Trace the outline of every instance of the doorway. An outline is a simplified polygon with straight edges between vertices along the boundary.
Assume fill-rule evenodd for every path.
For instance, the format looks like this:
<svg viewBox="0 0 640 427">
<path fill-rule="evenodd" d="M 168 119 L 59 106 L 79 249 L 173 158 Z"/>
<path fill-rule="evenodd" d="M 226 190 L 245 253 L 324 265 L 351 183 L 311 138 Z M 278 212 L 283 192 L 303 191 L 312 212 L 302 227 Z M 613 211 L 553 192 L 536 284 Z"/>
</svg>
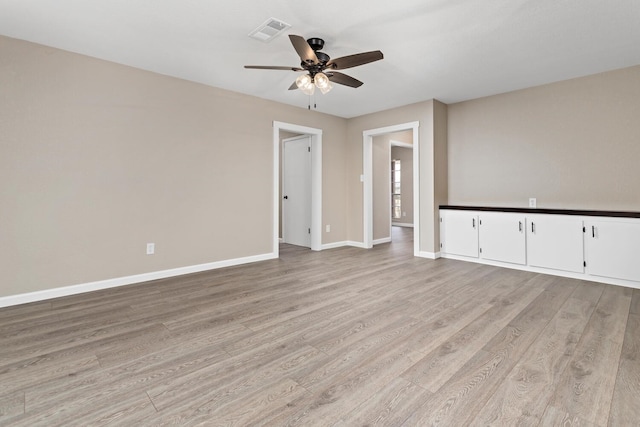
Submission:
<svg viewBox="0 0 640 427">
<path fill-rule="evenodd" d="M 392 242 L 393 238 L 392 226 L 400 226 L 413 228 L 413 151 L 412 146 L 413 134 L 411 130 L 373 136 L 372 157 L 372 203 L 373 245 Z"/>
<path fill-rule="evenodd" d="M 275 256 L 279 255 L 281 199 L 281 175 L 280 171 L 281 159 L 281 132 L 287 132 L 310 137 L 311 141 L 311 164 L 310 217 L 310 249 L 317 251 L 321 250 L 322 206 L 322 130 L 283 122 L 273 121 L 273 128 L 273 218 L 272 251 Z"/>
<path fill-rule="evenodd" d="M 419 182 L 419 141 L 418 136 L 419 122 L 412 122 L 403 124 L 368 130 L 363 132 L 363 178 L 364 185 L 363 200 L 363 241 L 365 248 L 372 248 L 374 243 L 373 232 L 373 138 L 376 136 L 405 131 L 411 131 L 412 136 L 413 164 L 413 239 L 414 256 L 419 256 L 420 250 L 420 215 Z M 386 220 L 391 228 L 391 217 L 389 216 Z M 390 179 L 388 185 L 390 189 Z"/>
<path fill-rule="evenodd" d="M 407 143 L 403 141 L 397 141 L 392 139 L 390 142 L 391 176 L 391 193 L 389 197 L 391 201 L 391 225 L 395 227 L 402 227 L 413 228 L 414 224 L 413 211 L 413 148 L 411 143 Z"/>
<path fill-rule="evenodd" d="M 281 204 L 282 226 L 282 242 L 305 247 L 311 247 L 311 136 L 306 135 L 283 139 L 282 162 L 282 199 Z"/>
</svg>

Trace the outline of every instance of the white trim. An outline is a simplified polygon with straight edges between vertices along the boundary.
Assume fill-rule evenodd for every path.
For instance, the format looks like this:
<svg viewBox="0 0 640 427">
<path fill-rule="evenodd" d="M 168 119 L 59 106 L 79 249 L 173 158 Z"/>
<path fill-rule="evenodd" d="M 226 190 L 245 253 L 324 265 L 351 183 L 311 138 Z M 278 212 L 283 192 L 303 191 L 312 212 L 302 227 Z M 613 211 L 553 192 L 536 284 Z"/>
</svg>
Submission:
<svg viewBox="0 0 640 427">
<path fill-rule="evenodd" d="M 194 273 L 261 261 L 278 258 L 278 255 L 273 253 L 263 254 L 196 265 L 165 270 L 86 283 L 27 293 L 9 296 L 0 298 L 0 308 L 61 297 L 123 286 Z"/>
<path fill-rule="evenodd" d="M 431 252 L 426 252 L 422 251 L 415 255 L 415 256 L 423 258 L 432 259 L 436 259 L 441 258 L 441 253 L 439 252 L 435 253 Z"/>
<path fill-rule="evenodd" d="M 342 242 L 336 242 L 324 244 L 322 246 L 322 250 L 331 249 L 348 246 L 348 242 L 344 241 L 340 241 Z"/>
<path fill-rule="evenodd" d="M 319 130 L 320 133 L 312 137 L 311 153 L 312 155 L 312 195 L 311 208 L 312 212 L 311 223 L 311 249 L 315 251 L 320 251 L 322 244 L 322 162 L 322 130 Z"/>
<path fill-rule="evenodd" d="M 413 144 L 411 144 L 413 152 L 414 218 L 414 256 L 419 256 L 420 248 L 420 198 L 419 185 L 420 181 L 419 166 L 419 121 L 412 122 L 363 131 L 363 244 L 365 248 L 373 248 L 373 206 L 372 208 L 373 196 L 372 179 L 373 137 L 379 135 L 397 132 L 405 130 L 413 130 Z"/>
<path fill-rule="evenodd" d="M 586 273 L 582 273 L 568 272 L 560 270 L 549 269 L 509 263 L 498 262 L 480 258 L 473 258 L 449 254 L 441 254 L 442 258 L 475 263 L 530 272 L 563 277 L 608 284 L 640 289 L 640 282 L 590 275 Z"/>
<path fill-rule="evenodd" d="M 273 251 L 277 256 L 279 253 L 279 208 L 280 202 L 279 198 L 280 178 L 279 174 L 280 154 L 280 130 L 303 134 L 311 135 L 312 170 L 311 211 L 311 249 L 315 251 L 321 250 L 322 242 L 322 136 L 323 130 L 319 129 L 276 121 L 273 121 L 273 128 L 273 229 Z"/>
<path fill-rule="evenodd" d="M 369 135 L 365 135 L 366 130 L 363 134 L 363 230 L 363 241 L 364 247 L 369 249 L 373 247 L 373 205 L 373 138 Z"/>
<path fill-rule="evenodd" d="M 390 145 L 393 147 L 409 148 L 413 148 L 413 144 L 402 142 L 398 141 L 390 140 Z"/>
<path fill-rule="evenodd" d="M 404 223 L 392 222 L 392 226 L 405 227 L 409 228 L 413 228 L 414 226 L 414 224 L 412 223 Z"/>
<path fill-rule="evenodd" d="M 274 189 L 272 197 L 273 197 L 273 207 L 272 212 L 273 216 L 272 221 L 272 252 L 278 256 L 279 256 L 279 244 L 280 226 L 279 222 L 280 214 L 280 195 L 279 193 L 280 183 L 280 128 L 275 121 L 273 124 L 273 148 L 272 156 L 273 154 L 272 176 Z"/>
<path fill-rule="evenodd" d="M 372 242 L 373 245 L 376 245 L 384 243 L 390 243 L 391 241 L 391 237 L 384 237 L 386 238 L 382 238 L 374 240 Z"/>
<path fill-rule="evenodd" d="M 348 241 L 343 241 L 339 242 L 335 242 L 322 245 L 322 250 L 329 249 L 331 249 L 343 247 L 353 247 L 360 248 L 364 249 L 364 245 L 360 242 Z"/>
<path fill-rule="evenodd" d="M 413 129 L 413 197 L 414 211 L 413 215 L 414 231 L 414 256 L 420 253 L 421 248 L 420 227 L 421 216 L 420 215 L 420 154 L 419 131 L 419 122 L 414 122 Z"/>
<path fill-rule="evenodd" d="M 363 249 L 367 249 L 364 244 L 363 242 L 349 241 L 345 241 L 346 245 L 349 246 Z"/>
<path fill-rule="evenodd" d="M 387 199 L 389 203 L 389 208 L 387 218 L 388 216 L 388 231 L 389 241 L 391 241 L 392 232 L 392 228 L 393 214 L 392 216 L 393 208 L 393 190 L 392 179 L 393 171 L 390 170 L 390 166 L 392 161 L 391 150 L 392 146 L 389 143 L 388 152 L 388 164 L 387 162 L 389 173 L 389 178 L 387 181 L 388 186 L 388 190 Z M 373 244 L 376 245 L 375 241 Z"/>
</svg>

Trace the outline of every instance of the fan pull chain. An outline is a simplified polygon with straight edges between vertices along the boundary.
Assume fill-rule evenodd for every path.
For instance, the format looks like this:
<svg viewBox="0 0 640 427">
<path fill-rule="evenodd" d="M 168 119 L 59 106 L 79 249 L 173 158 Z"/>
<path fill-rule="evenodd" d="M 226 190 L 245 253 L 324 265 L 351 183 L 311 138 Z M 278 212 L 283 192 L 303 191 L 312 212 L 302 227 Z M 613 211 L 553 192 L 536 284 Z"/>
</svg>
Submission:
<svg viewBox="0 0 640 427">
<path fill-rule="evenodd" d="M 309 95 L 308 102 L 308 110 L 311 110 L 311 99 L 313 95 L 313 105 L 314 109 L 317 109 L 316 98 L 315 99 L 315 94 L 311 95 Z"/>
<path fill-rule="evenodd" d="M 317 107 L 315 93 L 312 95 L 308 95 L 308 110 L 311 110 L 311 99 L 313 95 L 313 105 L 314 109 L 317 109 Z"/>
</svg>

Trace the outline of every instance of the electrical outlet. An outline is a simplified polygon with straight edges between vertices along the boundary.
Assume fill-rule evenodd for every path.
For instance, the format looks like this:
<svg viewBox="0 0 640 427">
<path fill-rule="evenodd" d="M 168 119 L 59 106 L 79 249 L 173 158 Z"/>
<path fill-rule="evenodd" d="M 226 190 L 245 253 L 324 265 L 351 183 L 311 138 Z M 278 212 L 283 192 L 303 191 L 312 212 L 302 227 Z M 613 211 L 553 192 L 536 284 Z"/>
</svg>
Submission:
<svg viewBox="0 0 640 427">
<path fill-rule="evenodd" d="M 402 216 L 405 217 L 406 217 L 406 212 L 402 212 Z"/>
<path fill-rule="evenodd" d="M 536 208 L 536 204 L 537 204 L 536 198 L 529 198 L 529 207 L 532 208 Z"/>
<path fill-rule="evenodd" d="M 331 227 L 328 223 L 326 226 L 326 233 L 329 233 L 331 231 Z"/>
<path fill-rule="evenodd" d="M 155 253 L 155 244 L 153 243 L 147 243 L 146 248 L 146 253 L 147 255 L 151 255 Z"/>
</svg>

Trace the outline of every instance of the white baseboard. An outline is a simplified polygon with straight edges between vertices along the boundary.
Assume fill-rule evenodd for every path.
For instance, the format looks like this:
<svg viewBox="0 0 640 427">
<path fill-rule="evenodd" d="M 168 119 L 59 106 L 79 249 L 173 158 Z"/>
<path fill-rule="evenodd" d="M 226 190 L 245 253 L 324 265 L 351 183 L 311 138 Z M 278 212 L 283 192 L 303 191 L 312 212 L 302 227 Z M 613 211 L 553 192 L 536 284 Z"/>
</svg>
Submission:
<svg viewBox="0 0 640 427">
<path fill-rule="evenodd" d="M 335 242 L 324 244 L 321 247 L 322 250 L 332 249 L 342 247 L 349 246 L 347 242 L 345 241 L 341 241 L 339 242 Z"/>
<path fill-rule="evenodd" d="M 279 239 L 279 243 L 283 243 L 284 241 L 284 240 L 281 236 Z"/>
<path fill-rule="evenodd" d="M 404 223 L 392 222 L 392 226 L 406 227 L 413 228 L 414 226 L 414 224 L 412 223 Z"/>
<path fill-rule="evenodd" d="M 440 252 L 436 252 L 436 253 L 420 251 L 416 256 L 429 259 L 437 259 L 441 257 L 441 253 Z"/>
<path fill-rule="evenodd" d="M 123 277 L 98 281 L 21 294 L 4 297 L 0 297 L 0 308 L 72 295 L 144 282 L 221 268 L 278 258 L 277 254 L 271 253 L 227 260 L 171 269 Z"/>
<path fill-rule="evenodd" d="M 349 241 L 342 241 L 338 242 L 335 242 L 331 243 L 323 244 L 321 248 L 322 250 L 342 247 L 346 247 L 348 246 L 360 248 L 365 248 L 363 243 L 361 242 Z"/>
<path fill-rule="evenodd" d="M 375 245 L 385 243 L 390 243 L 391 241 L 391 237 L 387 237 L 385 238 L 384 238 L 373 240 L 372 244 Z"/>
<path fill-rule="evenodd" d="M 349 246 L 363 249 L 367 249 L 366 248 L 363 242 L 349 241 L 346 242 L 347 246 Z"/>
<path fill-rule="evenodd" d="M 586 273 L 579 273 L 543 268 L 533 267 L 526 265 L 522 265 L 493 261 L 480 258 L 474 258 L 447 254 L 443 254 L 442 258 L 488 265 L 499 267 L 538 273 L 575 279 L 614 285 L 640 289 L 640 283 L 626 280 L 590 275 Z"/>
</svg>

